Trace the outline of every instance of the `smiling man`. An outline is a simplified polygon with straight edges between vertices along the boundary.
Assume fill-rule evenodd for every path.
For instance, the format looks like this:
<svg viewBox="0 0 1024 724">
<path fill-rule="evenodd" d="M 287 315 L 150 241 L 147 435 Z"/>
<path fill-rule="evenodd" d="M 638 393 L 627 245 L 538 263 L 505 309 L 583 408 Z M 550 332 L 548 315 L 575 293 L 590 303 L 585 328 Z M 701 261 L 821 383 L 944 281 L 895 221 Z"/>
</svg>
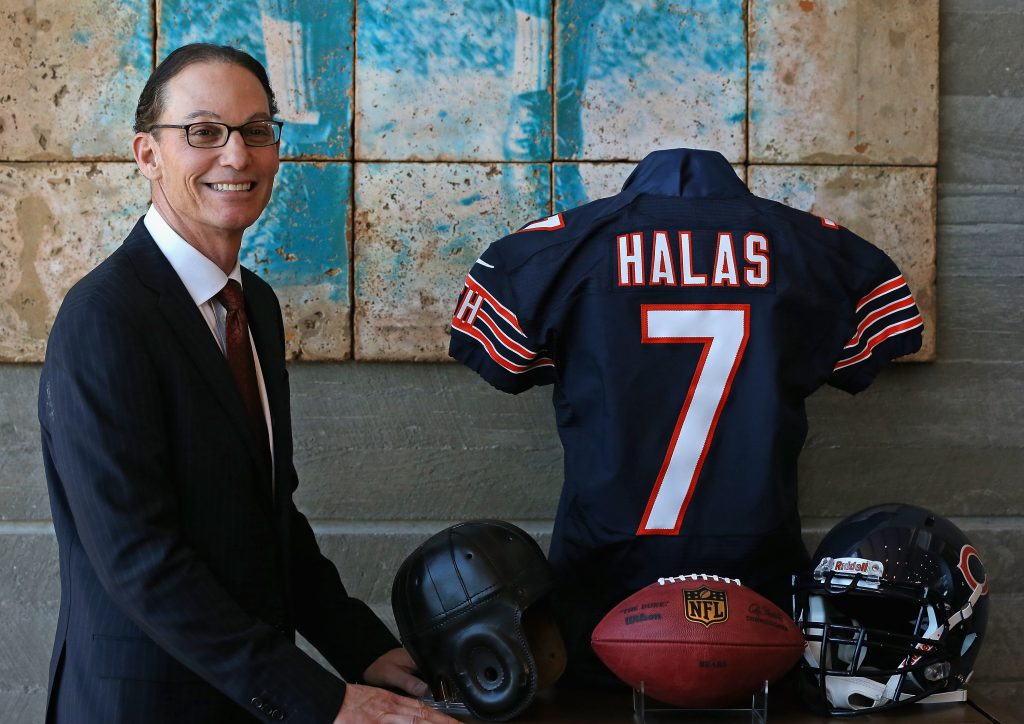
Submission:
<svg viewBox="0 0 1024 724">
<path fill-rule="evenodd" d="M 271 287 L 238 264 L 243 232 L 258 219 L 269 201 L 279 164 L 280 121 L 274 121 L 275 101 L 264 68 L 248 54 L 226 47 L 195 43 L 172 52 L 154 71 L 140 97 L 132 146 L 138 167 L 151 184 L 152 205 L 119 249 L 70 290 L 53 325 L 40 385 L 39 407 L 44 463 L 60 556 L 62 601 L 51 665 L 47 720 L 51 722 L 320 722 L 451 722 L 417 701 L 372 685 L 425 694 L 406 651 L 364 603 L 348 596 L 334 565 L 320 553 L 309 523 L 291 501 L 297 478 L 292 459 L 289 396 L 280 308 Z M 350 683 L 324 669 L 294 645 L 298 630 Z"/>
</svg>

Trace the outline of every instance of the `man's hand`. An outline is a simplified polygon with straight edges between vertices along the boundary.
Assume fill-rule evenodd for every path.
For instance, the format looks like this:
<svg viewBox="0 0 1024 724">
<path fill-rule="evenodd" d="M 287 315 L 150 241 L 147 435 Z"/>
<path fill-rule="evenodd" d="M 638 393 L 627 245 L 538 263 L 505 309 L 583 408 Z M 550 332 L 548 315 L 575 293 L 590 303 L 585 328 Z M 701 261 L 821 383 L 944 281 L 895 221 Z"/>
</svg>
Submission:
<svg viewBox="0 0 1024 724">
<path fill-rule="evenodd" d="M 348 684 L 342 707 L 333 724 L 361 724 L 365 723 L 382 724 L 459 724 L 456 720 L 432 709 L 421 701 L 396 694 L 377 687 L 381 686 L 399 689 L 419 698 L 430 692 L 427 684 L 414 675 L 415 665 L 405 648 L 395 648 L 382 655 L 365 670 L 363 678 L 371 686 Z"/>
<path fill-rule="evenodd" d="M 332 724 L 459 724 L 456 720 L 432 709 L 421 701 L 403 696 L 371 686 L 348 684 L 342 707 Z"/>
<path fill-rule="evenodd" d="M 416 667 L 408 652 L 403 648 L 399 647 L 388 651 L 382 655 L 367 668 L 363 674 L 363 678 L 368 684 L 401 690 L 413 696 L 422 697 L 429 693 L 429 688 L 426 683 L 414 675 Z"/>
</svg>

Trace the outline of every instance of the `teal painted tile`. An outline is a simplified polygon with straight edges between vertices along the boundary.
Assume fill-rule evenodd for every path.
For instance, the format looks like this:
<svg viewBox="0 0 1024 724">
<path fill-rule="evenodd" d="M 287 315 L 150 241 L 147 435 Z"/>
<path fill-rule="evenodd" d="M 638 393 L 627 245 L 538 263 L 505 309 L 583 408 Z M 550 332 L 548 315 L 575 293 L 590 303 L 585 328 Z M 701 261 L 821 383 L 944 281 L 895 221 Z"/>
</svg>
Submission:
<svg viewBox="0 0 1024 724">
<path fill-rule="evenodd" d="M 550 171 L 547 164 L 422 164 L 356 163 L 355 274 L 355 357 L 366 360 L 442 361 L 447 359 L 448 328 L 457 295 L 473 262 L 490 243 L 530 221 L 549 214 Z"/>
<path fill-rule="evenodd" d="M 782 3 L 775 0 L 751 0 L 750 155 L 753 162 L 779 163 L 935 165 L 938 152 L 939 0 L 827 0 Z"/>
<path fill-rule="evenodd" d="M 282 145 L 282 156 L 333 159 L 349 158 L 351 144 L 353 31 L 353 0 L 226 0 L 214 4 L 193 2 L 189 0 L 163 0 L 160 4 L 160 27 L 158 55 L 161 59 L 178 46 L 193 42 L 209 42 L 237 47 L 253 55 L 266 67 L 280 110 L 277 117 L 285 121 Z"/>
<path fill-rule="evenodd" d="M 0 160 L 68 160 L 78 158 L 130 159 L 133 120 L 138 97 L 150 71 L 152 59 L 151 36 L 152 18 L 150 0 L 78 0 L 69 3 L 58 0 L 15 0 L 4 3 L 0 19 L 0 46 L 3 50 L 3 60 L 0 64 Z"/>
<path fill-rule="evenodd" d="M 356 156 L 366 160 L 545 161 L 551 158 L 550 32 L 551 3 L 535 0 L 469 0 L 463 3 L 440 3 L 435 0 L 365 0 L 359 3 L 357 35 L 356 130 Z"/>
<path fill-rule="evenodd" d="M 567 160 L 638 160 L 654 149 L 683 146 L 719 149 L 730 161 L 745 161 L 746 63 L 744 0 L 706 0 L 635 2 L 628 0 L 567 0 L 557 3 L 556 34 L 556 158 Z"/>
<path fill-rule="evenodd" d="M 348 249 L 352 169 L 349 163 L 317 162 L 286 162 L 281 165 L 271 201 L 263 215 L 244 237 L 241 262 L 267 280 L 274 288 L 281 300 L 286 330 L 287 350 L 290 358 L 333 360 L 349 358 L 350 354 L 349 254 Z"/>
</svg>

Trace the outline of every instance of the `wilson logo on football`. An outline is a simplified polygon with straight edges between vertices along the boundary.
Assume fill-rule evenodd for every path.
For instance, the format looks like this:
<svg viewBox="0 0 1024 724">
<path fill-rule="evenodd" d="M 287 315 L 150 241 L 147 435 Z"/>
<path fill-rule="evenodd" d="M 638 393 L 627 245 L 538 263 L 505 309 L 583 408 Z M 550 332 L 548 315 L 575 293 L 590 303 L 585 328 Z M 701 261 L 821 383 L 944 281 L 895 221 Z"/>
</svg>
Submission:
<svg viewBox="0 0 1024 724">
<path fill-rule="evenodd" d="M 713 590 L 705 586 L 695 590 L 683 590 L 685 616 L 687 620 L 709 627 L 714 624 L 726 622 L 729 617 L 728 594 L 723 590 Z"/>
</svg>

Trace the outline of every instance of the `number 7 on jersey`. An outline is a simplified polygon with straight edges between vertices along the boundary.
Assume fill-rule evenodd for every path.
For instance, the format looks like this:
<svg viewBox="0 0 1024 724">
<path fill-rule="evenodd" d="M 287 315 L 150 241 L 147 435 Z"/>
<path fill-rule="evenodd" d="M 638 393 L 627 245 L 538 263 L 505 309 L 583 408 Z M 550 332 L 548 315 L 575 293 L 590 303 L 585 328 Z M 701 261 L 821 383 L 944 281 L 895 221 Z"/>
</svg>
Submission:
<svg viewBox="0 0 1024 724">
<path fill-rule="evenodd" d="M 678 533 L 713 438 L 718 421 L 744 353 L 749 334 L 750 305 L 675 305 L 650 304 L 641 306 L 642 344 L 694 344 L 702 346 L 700 357 L 670 440 L 666 454 L 636 535 L 674 535 Z"/>
</svg>

